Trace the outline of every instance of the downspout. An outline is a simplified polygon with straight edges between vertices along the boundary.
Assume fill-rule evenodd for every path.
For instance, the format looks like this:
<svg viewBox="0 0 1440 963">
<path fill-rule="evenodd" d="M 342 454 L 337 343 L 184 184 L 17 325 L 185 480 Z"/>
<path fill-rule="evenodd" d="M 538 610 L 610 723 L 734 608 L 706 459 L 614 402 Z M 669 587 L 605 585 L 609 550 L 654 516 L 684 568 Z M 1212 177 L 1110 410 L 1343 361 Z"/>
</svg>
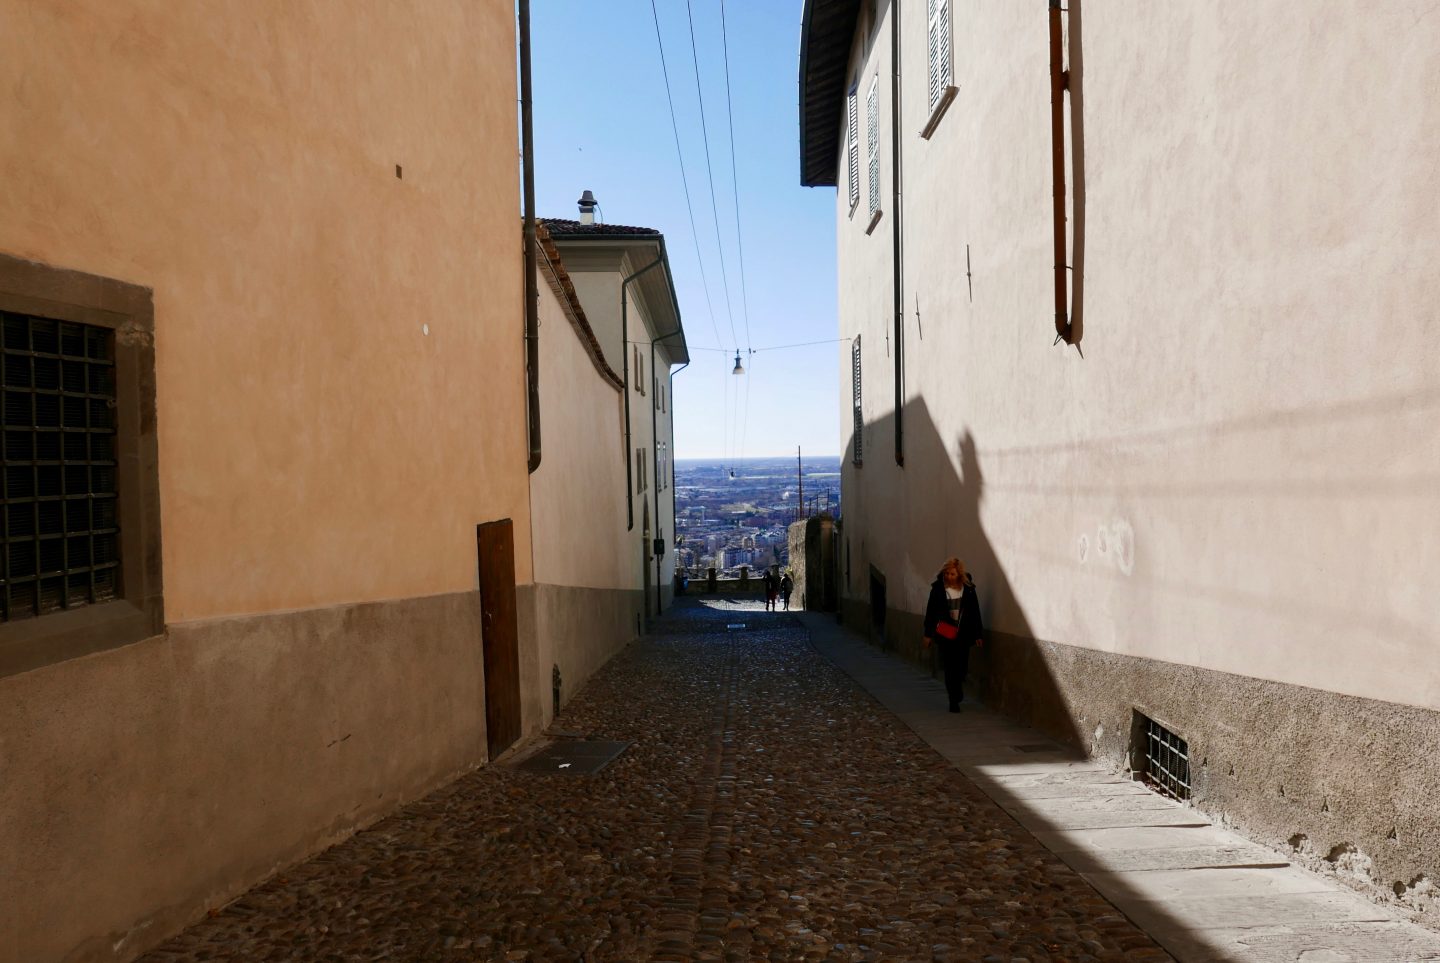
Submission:
<svg viewBox="0 0 1440 963">
<path fill-rule="evenodd" d="M 533 156 L 532 80 L 529 0 L 519 0 L 518 7 L 521 105 L 522 166 L 524 217 L 524 271 L 527 413 L 529 447 L 528 458 L 528 472 L 535 473 L 542 461 L 539 385 L 537 246 L 535 211 L 535 178 Z"/>
<path fill-rule="evenodd" d="M 662 263 L 664 259 L 663 252 L 654 261 L 623 279 L 621 286 L 622 353 L 624 390 L 625 449 L 627 504 L 627 531 L 632 530 L 634 526 L 633 505 L 633 472 L 631 459 L 632 441 L 631 425 L 630 396 L 632 389 L 630 378 L 628 330 L 628 285 L 639 277 Z"/>
<path fill-rule="evenodd" d="M 666 278 L 676 326 L 674 331 L 651 339 L 651 371 L 655 372 L 655 347 L 656 343 L 682 333 L 682 326 L 677 294 L 674 287 L 673 279 L 667 267 Z M 655 515 L 657 532 L 660 526 L 660 508 L 658 468 L 658 441 L 655 437 L 658 431 L 657 418 L 652 400 L 652 439 L 656 442 L 654 456 L 654 467 L 652 473 L 655 478 Z M 660 575 L 663 555 L 656 555 L 656 585 L 657 615 L 661 614 L 660 610 L 661 606 Z M 673 406 L 673 381 L 674 373 L 667 371 L 667 380 L 671 389 L 670 398 Z M 660 260 L 667 260 L 663 237 L 660 242 Z M 676 530 L 673 511 L 673 493 L 672 496 L 672 545 Z M 673 407 L 672 408 L 670 442 L 673 450 Z M 688 360 L 680 369 L 688 367 Z"/>
<path fill-rule="evenodd" d="M 666 376 L 670 383 L 668 397 L 670 397 L 670 474 L 674 477 L 675 459 L 675 377 L 690 366 L 690 360 L 686 362 Z M 670 543 L 673 548 L 680 540 L 680 528 L 675 527 L 675 493 L 671 490 L 670 501 Z M 660 508 L 656 507 L 655 512 L 655 517 L 660 518 Z M 675 555 L 675 563 L 680 563 L 680 557 Z M 670 489 L 675 489 L 673 484 Z"/>
<path fill-rule="evenodd" d="M 661 511 L 660 498 L 658 450 L 658 410 L 657 399 L 652 398 L 652 476 L 654 480 L 654 496 L 656 528 L 658 533 L 660 526 Z M 655 554 L 657 616 L 663 614 L 661 588 L 661 569 L 664 553 Z M 677 313 L 677 324 L 675 329 L 669 333 L 652 338 L 650 344 L 651 372 L 655 372 L 656 345 L 658 341 L 667 339 L 682 332 Z M 673 511 L 672 513 L 672 541 L 675 533 Z M 674 377 L 667 372 L 667 381 Z"/>
<path fill-rule="evenodd" d="M 894 329 L 895 461 L 898 466 L 904 467 L 903 405 L 904 401 L 904 301 L 903 278 L 901 103 L 901 42 L 899 2 L 891 3 L 890 14 L 892 25 L 892 121 L 893 255 Z"/>
<path fill-rule="evenodd" d="M 1054 203 L 1054 288 L 1056 341 L 1070 342 L 1071 330 L 1068 315 L 1068 282 L 1067 275 L 1064 151 L 1064 93 L 1068 85 L 1068 78 L 1063 68 L 1061 14 L 1060 0 L 1049 0 L 1049 33 L 1051 82 L 1052 180 Z"/>
</svg>

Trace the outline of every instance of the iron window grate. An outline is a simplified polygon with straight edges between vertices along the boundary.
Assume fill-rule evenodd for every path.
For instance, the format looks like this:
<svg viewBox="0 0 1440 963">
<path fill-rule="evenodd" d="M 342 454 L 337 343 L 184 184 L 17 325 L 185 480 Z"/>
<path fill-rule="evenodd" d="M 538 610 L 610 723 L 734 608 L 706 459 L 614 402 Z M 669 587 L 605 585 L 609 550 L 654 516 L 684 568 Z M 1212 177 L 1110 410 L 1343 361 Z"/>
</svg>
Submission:
<svg viewBox="0 0 1440 963">
<path fill-rule="evenodd" d="M 1166 795 L 1178 800 L 1188 800 L 1191 795 L 1191 776 L 1188 743 L 1178 735 L 1154 720 L 1139 714 L 1139 733 L 1142 739 L 1143 765 L 1141 775 L 1148 785 Z"/>
<path fill-rule="evenodd" d="M 119 542 L 115 422 L 116 384 L 113 335 L 110 329 L 3 311 L 0 315 L 0 389 L 3 399 L 0 427 L 3 438 L 3 473 L 0 477 L 0 529 L 4 543 L 0 558 L 0 621 L 14 621 L 119 597 Z"/>
<path fill-rule="evenodd" d="M 856 334 L 852 349 L 852 379 L 853 445 L 853 464 L 858 466 L 863 464 L 863 442 L 862 385 L 861 354 L 861 336 Z"/>
</svg>

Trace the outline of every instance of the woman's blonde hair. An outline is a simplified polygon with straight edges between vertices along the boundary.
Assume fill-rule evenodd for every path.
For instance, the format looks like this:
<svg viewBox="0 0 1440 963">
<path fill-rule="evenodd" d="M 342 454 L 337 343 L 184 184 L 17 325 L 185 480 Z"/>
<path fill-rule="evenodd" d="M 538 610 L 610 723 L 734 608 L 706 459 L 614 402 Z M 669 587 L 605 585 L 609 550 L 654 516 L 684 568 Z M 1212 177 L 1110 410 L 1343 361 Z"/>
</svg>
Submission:
<svg viewBox="0 0 1440 963">
<path fill-rule="evenodd" d="M 956 571 L 958 581 L 965 582 L 966 570 L 963 562 L 956 557 L 951 557 L 946 559 L 940 571 L 940 575 L 943 581 L 945 572 L 952 569 Z"/>
</svg>

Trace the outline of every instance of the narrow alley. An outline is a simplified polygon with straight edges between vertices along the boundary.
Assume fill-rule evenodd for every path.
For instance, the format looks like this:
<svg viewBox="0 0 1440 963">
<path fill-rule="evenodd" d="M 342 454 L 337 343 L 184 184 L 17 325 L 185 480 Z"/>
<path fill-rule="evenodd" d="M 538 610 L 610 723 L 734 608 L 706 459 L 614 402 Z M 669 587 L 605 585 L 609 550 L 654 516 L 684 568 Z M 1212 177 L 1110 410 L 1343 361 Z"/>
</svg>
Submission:
<svg viewBox="0 0 1440 963">
<path fill-rule="evenodd" d="M 815 647 L 796 616 L 763 612 L 759 603 L 682 599 L 650 634 L 613 659 L 565 709 L 548 734 L 630 743 L 615 760 L 593 775 L 526 771 L 506 761 L 480 769 L 257 888 L 143 958 L 148 963 L 183 961 L 882 959 L 1013 961 L 1165 960 L 1170 957 Z"/>
</svg>

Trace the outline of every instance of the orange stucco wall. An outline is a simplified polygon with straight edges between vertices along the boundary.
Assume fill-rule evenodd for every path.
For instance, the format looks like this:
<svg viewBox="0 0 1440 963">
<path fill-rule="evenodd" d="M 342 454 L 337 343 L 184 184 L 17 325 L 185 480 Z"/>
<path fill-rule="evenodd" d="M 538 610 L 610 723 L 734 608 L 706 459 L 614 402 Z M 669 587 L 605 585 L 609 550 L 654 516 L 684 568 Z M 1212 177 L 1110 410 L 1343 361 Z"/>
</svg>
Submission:
<svg viewBox="0 0 1440 963">
<path fill-rule="evenodd" d="M 475 587 L 475 523 L 506 516 L 516 519 L 518 581 L 530 581 L 519 256 L 513 9 L 509 3 L 439 0 L 331 3 L 317 0 L 68 0 L 63 4 L 0 0 L 0 251 L 151 287 L 154 295 L 165 603 L 168 622 L 461 591 Z"/>
</svg>

